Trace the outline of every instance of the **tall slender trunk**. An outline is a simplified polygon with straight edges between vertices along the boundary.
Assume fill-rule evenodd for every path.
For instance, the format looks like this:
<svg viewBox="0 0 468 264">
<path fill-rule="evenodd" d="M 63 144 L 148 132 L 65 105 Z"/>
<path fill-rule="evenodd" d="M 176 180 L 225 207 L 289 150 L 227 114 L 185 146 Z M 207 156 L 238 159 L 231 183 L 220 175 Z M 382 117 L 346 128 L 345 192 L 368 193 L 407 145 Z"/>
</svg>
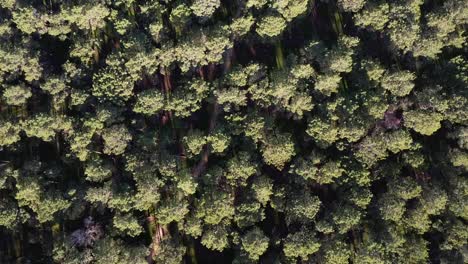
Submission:
<svg viewBox="0 0 468 264">
<path fill-rule="evenodd" d="M 277 68 L 281 70 L 284 69 L 284 58 L 282 46 L 281 40 L 278 40 L 275 45 L 275 56 L 276 60 Z"/>
<path fill-rule="evenodd" d="M 196 178 L 202 174 L 206 168 L 209 158 L 209 156 L 211 151 L 208 145 L 205 145 L 199 162 L 196 166 L 192 172 L 192 176 Z M 213 108 L 209 123 L 208 133 L 211 134 L 214 130 L 216 126 L 216 121 L 220 111 L 218 103 L 215 101 L 213 104 Z M 234 51 L 235 50 L 231 49 L 226 52 L 225 56 L 223 74 L 225 74 L 231 70 L 232 66 L 232 61 L 234 57 Z M 212 72 L 209 76 L 210 77 L 209 81 L 213 81 L 214 75 Z M 214 68 L 213 68 L 208 71 L 214 72 Z M 202 79 L 203 77 L 202 73 L 201 75 Z M 214 67 L 214 65 L 210 66 Z M 218 84 L 220 85 L 220 81 Z"/>
<path fill-rule="evenodd" d="M 150 252 L 147 258 L 147 263 L 151 264 L 155 263 L 154 258 L 158 253 L 160 249 L 160 244 L 161 242 L 168 233 L 167 227 L 161 225 L 157 223 L 157 219 L 153 216 L 149 216 L 147 219 L 148 221 L 148 225 L 151 229 L 150 233 L 153 233 L 152 240 L 152 242 L 150 246 Z"/>
<path fill-rule="evenodd" d="M 23 233 L 23 229 L 20 227 L 19 226 L 19 230 L 17 233 L 13 232 L 12 237 L 14 248 L 15 254 L 15 258 L 17 263 L 21 263 L 22 251 Z"/>
<path fill-rule="evenodd" d="M 191 264 L 197 264 L 197 262 L 195 246 L 193 239 L 192 240 L 191 238 L 189 243 L 190 243 L 188 251 L 188 256 L 189 254 Z"/>
</svg>

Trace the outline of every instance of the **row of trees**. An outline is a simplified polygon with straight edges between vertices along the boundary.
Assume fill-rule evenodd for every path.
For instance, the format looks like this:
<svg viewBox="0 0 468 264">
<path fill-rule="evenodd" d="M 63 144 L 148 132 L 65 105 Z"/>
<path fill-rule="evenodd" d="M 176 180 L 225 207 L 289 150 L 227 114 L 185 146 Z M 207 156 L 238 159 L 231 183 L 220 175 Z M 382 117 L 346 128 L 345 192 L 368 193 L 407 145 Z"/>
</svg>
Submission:
<svg viewBox="0 0 468 264">
<path fill-rule="evenodd" d="M 468 18 L 468 1 L 458 0 L 435 1 L 315 0 L 115 0 L 50 0 L 44 1 L 0 0 L 0 237 L 0 263 L 424 263 L 466 263 L 468 246 L 468 143 L 466 29 Z"/>
</svg>

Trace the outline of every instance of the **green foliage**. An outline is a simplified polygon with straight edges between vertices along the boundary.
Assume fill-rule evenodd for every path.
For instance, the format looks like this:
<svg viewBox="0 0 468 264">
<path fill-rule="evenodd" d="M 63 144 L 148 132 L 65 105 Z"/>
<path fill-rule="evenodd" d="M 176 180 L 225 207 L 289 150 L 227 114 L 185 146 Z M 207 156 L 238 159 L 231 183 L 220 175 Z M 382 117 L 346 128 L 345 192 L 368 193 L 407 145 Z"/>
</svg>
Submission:
<svg viewBox="0 0 468 264">
<path fill-rule="evenodd" d="M 223 251 L 229 244 L 228 235 L 228 231 L 227 231 L 225 226 L 223 225 L 216 225 L 214 226 L 210 226 L 206 229 L 205 229 L 201 238 L 201 244 L 209 249 L 217 251 Z"/>
<path fill-rule="evenodd" d="M 216 132 L 206 137 L 207 142 L 210 144 L 211 148 L 214 153 L 223 153 L 229 146 L 231 139 L 227 134 L 219 131 Z"/>
<path fill-rule="evenodd" d="M 341 165 L 339 161 L 330 161 L 326 162 L 322 161 L 323 157 L 313 152 L 310 157 L 306 160 L 302 159 L 297 160 L 293 166 L 292 165 L 291 171 L 301 176 L 307 180 L 313 180 L 321 184 L 329 184 L 334 182 L 334 179 L 339 177 L 345 172 Z"/>
<path fill-rule="evenodd" d="M 358 12 L 363 7 L 366 2 L 365 0 L 337 0 L 338 4 L 344 11 L 349 12 Z"/>
<path fill-rule="evenodd" d="M 191 6 L 191 9 L 195 15 L 199 17 L 206 18 L 210 17 L 216 10 L 220 5 L 220 0 L 195 0 Z"/>
<path fill-rule="evenodd" d="M 333 217 L 333 221 L 337 228 L 339 233 L 343 234 L 347 232 L 358 225 L 360 221 L 362 216 L 362 212 L 358 209 L 352 206 L 346 205 L 342 206 L 344 207 L 338 207 L 336 211 L 334 212 Z"/>
<path fill-rule="evenodd" d="M 188 171 L 181 171 L 180 173 L 179 171 L 179 175 L 177 178 L 178 182 L 177 183 L 177 187 L 183 191 L 185 195 L 190 196 L 188 195 L 192 195 L 196 192 L 198 185 L 198 184 L 191 176 Z"/>
<path fill-rule="evenodd" d="M 41 84 L 41 89 L 45 91 L 46 91 L 52 95 L 55 95 L 60 93 L 66 90 L 67 88 L 67 84 L 66 86 L 65 80 L 58 78 L 48 78 L 46 82 L 42 85 Z"/>
<path fill-rule="evenodd" d="M 410 128 L 423 135 L 427 135 L 427 136 L 431 135 L 435 132 L 440 129 L 441 126 L 440 121 L 444 118 L 440 113 L 424 110 L 412 110 L 404 113 L 405 125 Z"/>
<path fill-rule="evenodd" d="M 104 141 L 104 147 L 103 152 L 110 155 L 120 155 L 124 153 L 126 148 L 128 144 L 132 139 L 131 135 L 127 128 L 123 125 L 115 125 L 111 127 L 104 130 L 102 134 L 102 137 Z"/>
<path fill-rule="evenodd" d="M 84 91 L 76 89 L 72 89 L 70 95 L 70 105 L 73 106 L 79 106 L 84 104 L 89 97 L 89 94 L 88 94 Z"/>
<path fill-rule="evenodd" d="M 436 58 L 441 53 L 443 48 L 447 46 L 451 46 L 460 47 L 464 41 L 460 35 L 456 25 L 467 17 L 464 13 L 467 9 L 466 5 L 459 1 L 448 1 L 443 4 L 443 6 L 432 12 L 427 13 L 424 17 L 427 19 L 427 24 L 428 30 L 422 33 L 420 39 L 413 48 L 416 56 L 425 56 L 431 58 Z"/>
<path fill-rule="evenodd" d="M 468 236 L 468 232 L 463 223 L 459 221 L 455 221 L 455 223 L 447 228 L 449 229 L 444 232 L 448 232 L 447 237 L 442 246 L 443 250 L 461 249 L 467 244 Z"/>
<path fill-rule="evenodd" d="M 386 24 L 389 20 L 389 8 L 390 8 L 389 4 L 384 2 L 379 4 L 371 3 L 373 2 L 369 2 L 364 8 L 361 13 L 359 13 L 354 16 L 354 20 L 357 26 L 364 27 L 370 27 L 375 30 L 382 30 Z"/>
<path fill-rule="evenodd" d="M 437 215 L 441 213 L 445 208 L 448 200 L 447 194 L 442 190 L 436 187 L 430 190 L 426 190 L 418 201 L 417 206 L 412 210 L 408 212 L 406 218 L 404 219 L 406 224 L 413 228 L 417 233 L 422 234 L 428 231 L 431 227 L 431 222 L 429 217 L 433 215 Z"/>
<path fill-rule="evenodd" d="M 109 178 L 112 174 L 111 167 L 110 165 L 105 163 L 100 157 L 96 155 L 86 161 L 85 170 L 84 174 L 86 175 L 87 180 L 91 181 L 100 182 L 101 182 Z"/>
<path fill-rule="evenodd" d="M 386 144 L 386 148 L 391 152 L 393 153 L 397 153 L 401 151 L 410 149 L 413 142 L 413 141 L 409 132 L 404 130 L 399 130 L 385 134 L 384 139 Z"/>
<path fill-rule="evenodd" d="M 265 218 L 265 214 L 262 207 L 260 203 L 247 200 L 245 203 L 238 204 L 236 207 L 234 218 L 235 221 L 240 228 L 244 228 L 258 223 L 264 220 Z"/>
<path fill-rule="evenodd" d="M 242 90 L 235 88 L 231 88 L 233 89 L 225 90 L 215 91 L 218 103 L 223 105 L 226 110 L 230 109 L 230 105 L 237 107 L 245 106 L 247 103 L 247 98 L 246 96 L 247 92 L 246 90 Z"/>
<path fill-rule="evenodd" d="M 26 104 L 28 99 L 32 96 L 31 90 L 26 87 L 21 85 L 16 85 L 14 86 L 9 86 L 5 89 L 3 93 L 3 97 L 5 101 L 8 105 L 16 106 L 20 106 Z"/>
<path fill-rule="evenodd" d="M 212 193 L 205 193 L 201 199 L 197 214 L 199 218 L 203 219 L 205 223 L 212 225 L 216 225 L 220 223 L 224 219 L 233 219 L 235 209 L 233 205 L 233 198 L 232 194 L 219 191 Z"/>
<path fill-rule="evenodd" d="M 173 8 L 169 17 L 170 22 L 174 25 L 176 31 L 180 34 L 185 25 L 189 20 L 190 18 L 191 12 L 190 8 L 186 5 L 184 4 L 180 4 Z M 157 24 L 152 27 L 152 31 L 154 32 L 155 30 L 155 26 L 159 27 L 163 27 L 163 25 L 161 24 Z M 203 10 L 199 10 L 200 14 L 202 14 Z M 196 3 L 200 4 L 200 0 Z M 159 32 L 162 29 L 158 29 Z"/>
<path fill-rule="evenodd" d="M 391 194 L 386 194 L 381 198 L 380 203 L 380 207 L 379 208 L 381 213 L 384 220 L 390 220 L 396 222 L 400 221 L 403 216 L 405 212 L 405 200 L 401 198 Z"/>
<path fill-rule="evenodd" d="M 0 238 L 1 263 L 149 263 L 215 262 L 236 263 L 465 263 L 467 255 L 468 187 L 466 172 L 468 166 L 466 29 L 468 9 L 467 1 L 380 1 L 348 0 L 326 1 L 293 0 L 91 1 L 24 1 L 0 0 Z"/>
<path fill-rule="evenodd" d="M 251 29 L 254 23 L 255 22 L 253 17 L 251 16 L 244 16 L 246 17 L 241 17 L 234 20 L 230 26 L 231 30 L 235 36 L 241 37 L 247 34 Z"/>
<path fill-rule="evenodd" d="M 207 142 L 206 138 L 202 133 L 201 131 L 196 130 L 192 130 L 190 131 L 189 131 L 188 135 L 183 138 L 184 143 L 187 147 L 188 152 L 192 154 L 193 155 L 198 155 L 202 150 L 204 146 Z"/>
<path fill-rule="evenodd" d="M 116 214 L 113 218 L 113 227 L 120 231 L 121 232 L 130 236 L 133 237 L 137 236 L 142 233 L 143 229 L 138 222 L 138 221 L 133 215 L 129 214 Z"/>
<path fill-rule="evenodd" d="M 450 160 L 453 165 L 457 167 L 461 167 L 468 168 L 468 153 L 465 151 L 455 150 L 450 153 Z"/>
<path fill-rule="evenodd" d="M 115 55 L 106 59 L 107 66 L 99 70 L 93 77 L 92 94 L 96 97 L 103 101 L 109 100 L 110 101 L 119 103 L 122 101 L 127 101 L 133 94 L 133 81 L 127 71 L 123 66 L 122 59 Z"/>
<path fill-rule="evenodd" d="M 246 233 L 241 239 L 242 243 L 242 247 L 247 253 L 250 259 L 255 261 L 258 260 L 261 255 L 267 250 L 269 242 L 269 240 L 258 227 L 256 227 Z"/>
<path fill-rule="evenodd" d="M 201 103 L 205 98 L 211 88 L 208 83 L 201 81 L 196 81 L 189 84 L 185 88 L 185 89 L 175 93 L 172 96 L 165 109 L 173 111 L 176 116 L 181 117 L 188 117 L 194 112 L 200 109 Z"/>
<path fill-rule="evenodd" d="M 268 3 L 268 0 L 247 0 L 246 6 L 249 8 L 253 7 L 260 8 L 264 6 Z"/>
<path fill-rule="evenodd" d="M 39 62 L 39 57 L 37 53 L 29 51 L 25 48 L 20 47 L 15 49 L 11 47 L 1 45 L 0 52 L 0 77 L 7 77 L 12 80 L 16 79 L 20 75 L 24 74 L 24 80 L 29 83 L 34 81 L 38 81 L 41 77 L 43 68 Z"/>
<path fill-rule="evenodd" d="M 233 184 L 238 185 L 234 183 L 240 183 L 241 185 L 245 185 L 248 178 L 256 173 L 257 169 L 250 156 L 247 152 L 240 152 L 238 155 L 227 162 L 227 168 L 225 176 L 228 180 L 233 182 Z"/>
<path fill-rule="evenodd" d="M 231 86 L 243 87 L 252 84 L 252 80 L 250 79 L 253 79 L 255 75 L 257 75 L 262 72 L 263 69 L 262 65 L 256 63 L 254 64 L 248 64 L 247 66 L 243 67 L 237 66 L 230 72 L 226 75 L 226 82 Z"/>
<path fill-rule="evenodd" d="M 421 238 L 416 238 L 418 239 L 412 239 L 408 240 L 405 244 L 406 248 L 405 252 L 406 251 L 401 259 L 408 262 L 409 263 L 423 263 L 428 261 L 429 255 L 427 248 L 429 243 L 425 240 Z"/>
<path fill-rule="evenodd" d="M 197 238 L 201 236 L 203 230 L 202 227 L 202 221 L 195 216 L 192 215 L 187 217 L 183 225 L 183 229 L 185 232 L 187 234 L 193 237 Z"/>
<path fill-rule="evenodd" d="M 255 102 L 262 107 L 275 106 L 292 113 L 298 118 L 302 118 L 305 112 L 312 110 L 313 106 L 312 98 L 308 94 L 306 88 L 307 83 L 305 79 L 309 78 L 314 74 L 314 70 L 308 65 L 298 65 L 287 69 L 271 72 L 268 81 L 264 80 L 256 85 L 250 86 L 248 90 Z"/>
<path fill-rule="evenodd" d="M 468 149 L 468 127 L 461 127 L 457 129 L 456 129 L 452 137 L 452 138 L 457 139 L 457 143 L 460 148 L 464 149 Z"/>
<path fill-rule="evenodd" d="M 292 20 L 298 16 L 301 15 L 306 12 L 309 5 L 309 1 L 295 0 L 275 0 L 277 1 L 273 1 L 273 3 L 272 7 L 278 11 L 288 22 Z"/>
<path fill-rule="evenodd" d="M 254 191 L 256 199 L 263 205 L 266 205 L 270 199 L 273 193 L 273 183 L 271 179 L 266 176 L 262 175 L 263 176 L 256 177 L 253 182 L 252 185 L 252 190 Z"/>
<path fill-rule="evenodd" d="M 286 22 L 284 18 L 280 16 L 273 15 L 269 15 L 264 17 L 259 21 L 257 25 L 256 32 L 262 37 L 269 37 L 271 38 L 280 35 L 286 26 Z"/>
<path fill-rule="evenodd" d="M 315 237 L 313 232 L 311 232 L 308 230 L 301 230 L 298 232 L 289 234 L 284 241 L 284 247 L 283 249 L 285 256 L 295 258 L 300 257 L 304 260 L 308 259 L 308 257 L 318 251 L 320 247 L 320 244 Z"/>
<path fill-rule="evenodd" d="M 79 28 L 84 31 L 87 30 L 96 32 L 97 30 L 101 30 L 107 25 L 105 20 L 110 14 L 109 10 L 101 4 L 97 4 L 95 5 L 89 5 L 77 6 L 72 9 L 71 17 Z"/>
<path fill-rule="evenodd" d="M 315 119 L 311 119 L 308 125 L 308 129 L 306 130 L 307 134 L 314 138 L 319 144 L 323 146 L 327 146 L 338 140 L 339 136 L 338 135 L 338 128 L 334 127 L 332 122 L 327 120 L 322 120 L 318 118 L 313 118 Z"/>
<path fill-rule="evenodd" d="M 53 116 L 40 113 L 22 123 L 21 127 L 28 137 L 35 137 L 39 138 L 44 141 L 51 141 L 56 134 L 60 132 L 66 133 L 72 129 L 72 125 L 70 120 L 64 116 Z"/>
<path fill-rule="evenodd" d="M 361 243 L 361 247 L 357 253 L 353 258 L 353 260 L 360 263 L 373 264 L 381 264 L 385 263 L 383 256 L 384 249 L 382 245 L 372 241 L 369 242 Z"/>
<path fill-rule="evenodd" d="M 453 177 L 451 185 L 451 191 L 447 194 L 449 194 L 449 204 L 448 202 L 449 210 L 456 215 L 464 219 L 468 219 L 468 200 L 466 199 L 468 195 L 468 179 L 461 177 Z"/>
<path fill-rule="evenodd" d="M 373 60 L 364 60 L 360 62 L 363 68 L 366 72 L 369 79 L 373 81 L 378 81 L 381 79 L 385 72 L 385 70 L 377 61 Z"/>
<path fill-rule="evenodd" d="M 408 71 L 398 71 L 400 72 L 389 73 L 385 73 L 381 81 L 381 84 L 383 88 L 391 93 L 396 96 L 401 97 L 408 95 L 412 90 L 414 86 L 414 81 L 416 77 L 414 74 Z"/>
<path fill-rule="evenodd" d="M 92 255 L 95 262 L 100 263 L 118 264 L 121 263 L 131 263 L 142 264 L 146 263 L 146 248 L 142 247 L 138 247 L 132 246 L 128 247 L 122 240 L 118 239 L 113 239 L 108 237 L 98 241 L 93 249 Z"/>
<path fill-rule="evenodd" d="M 341 81 L 341 78 L 339 74 L 327 74 L 325 75 L 320 75 L 317 77 L 317 81 L 314 88 L 324 95 L 327 96 L 331 96 L 332 93 L 336 93 L 338 90 L 339 85 Z"/>
<path fill-rule="evenodd" d="M 206 32 L 199 30 L 194 31 L 189 35 L 177 46 L 174 49 L 168 50 L 171 62 L 174 60 L 174 54 L 176 57 L 180 68 L 184 73 L 195 67 L 208 65 L 210 63 L 219 63 L 222 61 L 224 52 L 233 46 L 228 36 L 228 26 L 216 27 Z"/>
<path fill-rule="evenodd" d="M 394 180 L 390 182 L 388 188 L 390 192 L 401 198 L 405 200 L 408 200 L 413 199 L 419 197 L 422 191 L 421 187 L 416 181 L 411 178 L 407 177 L 403 177 L 403 178 L 394 179 Z"/>
<path fill-rule="evenodd" d="M 183 262 L 183 258 L 185 254 L 186 250 L 186 248 L 182 245 L 174 241 L 173 239 L 168 238 L 163 240 L 160 244 L 160 249 L 156 255 L 155 258 L 156 263 L 178 264 Z"/>
<path fill-rule="evenodd" d="M 141 113 L 147 115 L 153 115 L 157 113 L 164 108 L 165 104 L 165 102 L 163 94 L 157 90 L 147 90 L 137 94 L 137 100 L 134 106 L 133 111 L 137 113 Z"/>
<path fill-rule="evenodd" d="M 34 18 L 34 11 L 36 11 L 32 8 L 21 8 L 13 12 L 13 22 L 16 24 L 17 28 L 26 34 L 30 34 L 36 31 L 37 29 L 37 25 L 35 20 L 30 18 Z"/>
<path fill-rule="evenodd" d="M 371 203 L 373 196 L 373 194 L 369 189 L 365 188 L 353 188 L 350 193 L 350 197 L 349 198 L 351 202 L 360 208 L 364 209 Z"/>
<path fill-rule="evenodd" d="M 36 215 L 37 220 L 41 223 L 52 221 L 54 219 L 54 215 L 59 212 L 62 211 L 70 206 L 70 202 L 58 196 L 53 193 L 43 193 L 41 186 L 37 180 L 29 178 L 24 178 L 17 182 L 18 193 L 16 193 L 15 198 L 18 202 L 18 205 L 23 207 L 26 206 L 30 208 Z"/>
<path fill-rule="evenodd" d="M 273 166 L 279 170 L 282 170 L 287 162 L 291 160 L 291 159 L 295 154 L 294 144 L 292 140 L 291 135 L 287 134 L 276 134 L 276 133 L 266 139 L 264 145 L 262 145 L 262 154 L 264 161 L 268 164 Z"/>
<path fill-rule="evenodd" d="M 351 255 L 351 251 L 346 243 L 344 243 L 338 240 L 338 241 L 335 240 L 330 243 L 326 244 L 324 247 L 325 255 L 324 259 L 324 263 L 329 264 L 336 264 L 347 263 Z"/>
<path fill-rule="evenodd" d="M 372 166 L 381 160 L 385 159 L 388 155 L 386 151 L 386 146 L 384 141 L 382 141 L 380 137 L 374 137 L 370 136 L 363 139 L 359 144 L 359 148 L 355 154 L 358 159 L 359 160 L 368 166 Z"/>
<path fill-rule="evenodd" d="M 0 146 L 7 146 L 13 144 L 21 139 L 19 135 L 20 129 L 16 124 L 9 122 L 2 122 L 2 126 L 0 126 Z"/>
<path fill-rule="evenodd" d="M 172 222 L 181 222 L 189 211 L 187 202 L 184 200 L 181 201 L 174 197 L 173 198 L 169 198 L 162 200 L 156 210 L 156 214 L 158 217 L 158 222 L 162 224 L 168 224 Z"/>
<path fill-rule="evenodd" d="M 354 52 L 353 49 L 359 44 L 359 39 L 357 38 L 342 35 L 339 39 L 336 46 L 329 50 L 324 54 L 324 60 L 320 62 L 323 68 L 329 71 L 337 73 L 344 73 L 352 71 L 353 61 L 352 56 Z M 330 79 L 325 82 L 332 82 L 332 79 Z"/>
<path fill-rule="evenodd" d="M 9 201 L 3 201 L 0 205 L 0 226 L 7 227 L 5 228 L 11 229 L 15 226 L 18 216 L 19 211 L 17 207 L 13 202 Z"/>
<path fill-rule="evenodd" d="M 286 206 L 286 211 L 292 220 L 298 219 L 298 220 L 306 222 L 313 220 L 317 214 L 321 206 L 321 202 L 318 197 L 308 194 L 303 195 L 295 195 L 288 200 Z M 289 221 L 289 219 L 286 220 Z"/>
</svg>

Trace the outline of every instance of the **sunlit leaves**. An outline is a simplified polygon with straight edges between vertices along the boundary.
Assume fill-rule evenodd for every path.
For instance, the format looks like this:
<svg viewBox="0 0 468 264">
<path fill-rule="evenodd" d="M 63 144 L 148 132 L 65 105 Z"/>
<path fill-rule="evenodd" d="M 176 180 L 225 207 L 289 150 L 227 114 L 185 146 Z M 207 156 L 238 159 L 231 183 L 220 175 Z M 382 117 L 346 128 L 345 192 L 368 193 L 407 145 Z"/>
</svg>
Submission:
<svg viewBox="0 0 468 264">
<path fill-rule="evenodd" d="M 162 93 L 157 90 L 147 90 L 138 94 L 137 95 L 137 100 L 133 109 L 134 112 L 149 115 L 153 115 L 157 113 L 164 108 L 165 104 L 165 99 Z"/>
<path fill-rule="evenodd" d="M 8 105 L 16 106 L 20 106 L 26 104 L 28 100 L 32 95 L 31 89 L 23 85 L 16 85 L 14 86 L 10 86 L 5 89 L 2 96 L 5 101 Z"/>
<path fill-rule="evenodd" d="M 279 16 L 270 15 L 265 17 L 261 20 L 260 21 L 257 26 L 256 31 L 260 36 L 265 37 L 275 37 L 281 34 L 281 33 L 284 29 L 286 26 L 286 21 L 280 16 Z"/>
<path fill-rule="evenodd" d="M 440 122 L 443 118 L 442 115 L 436 112 L 432 112 L 423 110 L 413 110 L 404 113 L 405 126 L 413 129 L 417 132 L 423 135 L 431 135 L 438 130 L 441 126 Z"/>
</svg>

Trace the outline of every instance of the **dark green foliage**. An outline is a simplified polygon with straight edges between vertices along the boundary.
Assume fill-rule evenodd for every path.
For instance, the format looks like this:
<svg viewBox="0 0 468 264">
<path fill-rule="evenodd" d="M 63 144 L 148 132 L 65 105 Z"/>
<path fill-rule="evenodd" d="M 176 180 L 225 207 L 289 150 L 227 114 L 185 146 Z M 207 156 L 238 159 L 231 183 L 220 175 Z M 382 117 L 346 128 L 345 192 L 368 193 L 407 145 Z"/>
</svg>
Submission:
<svg viewBox="0 0 468 264">
<path fill-rule="evenodd" d="M 318 251 L 321 245 L 318 241 L 314 236 L 314 233 L 309 230 L 302 230 L 297 232 L 289 234 L 284 241 L 284 246 L 283 250 L 286 257 L 307 259 L 310 255 Z"/>
<path fill-rule="evenodd" d="M 463 0 L 419 0 L 397 1 L 357 0 L 73 0 L 0 0 L 0 263 L 138 263 L 319 263 L 334 264 L 357 263 L 467 263 L 468 170 L 468 72 L 466 36 L 468 2 Z"/>
<path fill-rule="evenodd" d="M 266 237 L 260 229 L 256 227 L 252 230 L 248 231 L 241 239 L 242 243 L 242 247 L 247 253 L 250 259 L 254 260 L 258 260 L 261 255 L 267 250 L 269 241 L 268 237 Z"/>
</svg>

